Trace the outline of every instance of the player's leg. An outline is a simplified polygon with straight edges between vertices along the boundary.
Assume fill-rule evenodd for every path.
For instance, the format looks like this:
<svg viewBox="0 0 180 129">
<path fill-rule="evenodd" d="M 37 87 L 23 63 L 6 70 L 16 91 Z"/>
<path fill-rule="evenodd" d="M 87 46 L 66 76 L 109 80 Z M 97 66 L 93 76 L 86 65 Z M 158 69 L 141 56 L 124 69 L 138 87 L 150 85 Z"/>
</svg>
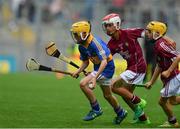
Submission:
<svg viewBox="0 0 180 129">
<path fill-rule="evenodd" d="M 90 112 L 82 119 L 86 121 L 92 120 L 98 116 L 100 116 L 102 114 L 102 110 L 93 92 L 88 86 L 89 83 L 93 77 L 90 73 L 89 75 L 84 78 L 80 81 L 80 87 L 83 92 L 88 99 L 90 103 L 92 110 L 91 108 Z"/>
<path fill-rule="evenodd" d="M 174 114 L 173 115 L 172 107 L 168 101 L 169 99 L 169 97 L 160 97 L 159 104 L 162 108 L 164 112 L 167 116 L 168 118 L 168 122 L 166 122 L 162 125 L 159 126 L 162 127 L 170 127 L 172 125 L 174 127 L 179 127 L 179 123 L 178 123 L 176 118 Z"/>
<path fill-rule="evenodd" d="M 122 81 L 122 80 L 120 77 L 119 80 L 117 80 L 113 85 L 112 83 L 112 88 L 113 92 L 123 97 L 124 98 L 126 98 L 127 102 L 128 100 L 130 104 L 130 102 L 134 105 L 135 109 L 134 110 L 136 114 L 135 115 L 135 119 L 136 119 L 142 115 L 144 113 L 142 108 L 138 105 L 141 101 L 141 99 L 137 96 L 133 94 L 125 88 L 125 86 L 118 87 L 117 84 L 123 84 Z"/>
<path fill-rule="evenodd" d="M 150 120 L 149 119 L 146 115 L 147 114 L 143 113 L 142 114 L 138 119 L 133 122 L 134 123 L 135 123 L 150 124 Z M 137 106 L 133 104 L 132 103 L 132 102 L 125 98 L 123 98 L 125 102 L 130 106 L 128 107 L 132 107 L 130 108 L 136 113 L 134 114 L 139 114 L 135 112 L 139 112 L 139 110 Z M 125 88 L 131 92 L 132 94 L 133 92 L 135 88 L 136 87 L 130 84 L 127 84 Z"/>
<path fill-rule="evenodd" d="M 117 94 L 118 94 L 123 97 L 127 99 L 128 100 L 130 100 L 133 96 L 134 95 L 125 88 L 124 87 L 123 85 L 126 83 L 124 81 L 120 76 L 112 80 L 112 84 L 111 82 L 112 87 L 112 91 Z"/>
<path fill-rule="evenodd" d="M 172 105 L 179 105 L 180 103 L 180 96 L 171 96 L 169 99 L 169 103 Z"/>
<path fill-rule="evenodd" d="M 83 92 L 90 102 L 92 103 L 96 101 L 96 98 L 93 92 L 89 87 L 88 89 L 88 85 L 91 80 L 93 77 L 90 73 L 89 75 L 84 78 L 80 81 L 80 87 Z"/>
<path fill-rule="evenodd" d="M 133 94 L 134 88 L 132 85 L 133 84 L 127 84 L 126 81 L 124 81 L 121 77 L 120 75 L 119 77 L 115 78 L 112 82 L 113 87 L 112 88 L 113 92 L 117 94 L 122 96 L 125 100 L 127 103 L 135 113 L 135 117 L 134 117 L 135 119 L 139 117 L 138 121 L 139 120 L 142 121 L 146 121 L 147 119 L 146 115 L 144 114 L 143 109 L 145 107 L 146 103 L 147 102 L 142 99 L 141 99 L 137 96 L 136 96 Z M 133 73 L 134 75 L 129 75 L 129 73 L 129 71 L 125 71 L 123 74 L 124 77 L 130 78 L 131 77 L 133 77 L 137 75 Z M 143 81 L 144 76 L 145 75 L 141 76 L 134 81 L 141 83 L 139 82 Z M 150 123 L 149 119 L 147 123 Z M 127 86 L 122 86 L 125 85 Z M 128 77 L 128 75 L 130 76 Z"/>
<path fill-rule="evenodd" d="M 132 103 L 138 105 L 142 108 L 144 108 L 146 104 L 146 101 L 142 99 L 140 99 L 139 97 L 140 101 L 139 103 L 135 101 L 139 101 L 136 99 L 138 99 L 138 96 L 135 96 L 132 91 L 135 90 L 131 87 L 134 87 L 134 84 L 140 84 L 142 83 L 145 76 L 145 73 L 136 73 L 130 70 L 128 70 L 124 71 L 124 72 L 120 74 L 120 76 L 119 80 L 116 81 L 121 81 L 123 84 L 124 88 L 128 91 L 133 95 L 133 99 L 131 95 L 131 99 L 130 99 Z M 129 88 L 130 87 L 132 88 Z"/>
<path fill-rule="evenodd" d="M 107 100 L 112 107 L 117 108 L 119 107 L 119 105 L 118 101 L 114 95 L 112 95 L 111 90 L 109 86 L 102 86 L 101 84 L 101 90 L 102 88 L 104 98 Z"/>
<path fill-rule="evenodd" d="M 130 108 L 134 111 L 135 107 L 134 103 L 133 105 L 132 103 L 133 102 L 129 101 L 130 100 L 124 97 L 122 97 L 122 98 Z M 131 86 L 127 86 L 128 89 L 132 94 L 133 92 L 135 88 L 136 87 Z M 119 90 L 118 88 L 113 88 L 113 92 L 116 94 L 118 94 Z"/>
<path fill-rule="evenodd" d="M 161 97 L 159 101 L 159 103 L 163 110 L 167 116 L 168 117 L 168 121 L 171 125 L 175 127 L 179 127 L 179 125 L 174 114 L 173 113 L 172 108 L 172 104 L 176 104 L 180 103 L 177 101 L 179 101 L 179 97 L 176 98 L 175 96 L 179 94 L 180 94 L 180 74 L 178 75 L 165 84 L 164 88 L 160 91 L 161 95 Z M 162 126 L 164 127 L 164 123 Z M 166 124 L 165 125 L 166 127 Z"/>
<path fill-rule="evenodd" d="M 141 99 L 137 96 L 130 92 L 126 87 L 127 86 L 123 86 L 125 85 L 124 80 L 120 77 L 116 78 L 114 81 L 113 79 L 111 86 L 112 84 L 112 91 L 117 94 L 127 99 L 127 100 L 132 102 L 132 104 L 137 104 L 141 102 Z"/>
<path fill-rule="evenodd" d="M 160 97 L 159 104 L 162 108 L 165 113 L 168 117 L 169 118 L 173 117 L 173 114 L 172 109 L 168 102 L 168 100 L 169 98 L 164 97 Z"/>
<path fill-rule="evenodd" d="M 103 92 L 104 97 L 113 108 L 115 112 L 117 115 L 114 120 L 115 125 L 116 124 L 119 124 L 124 120 L 127 115 L 127 111 L 125 110 L 120 106 L 116 97 L 112 95 L 111 87 L 109 86 L 105 86 L 101 85 L 101 88 Z"/>
</svg>

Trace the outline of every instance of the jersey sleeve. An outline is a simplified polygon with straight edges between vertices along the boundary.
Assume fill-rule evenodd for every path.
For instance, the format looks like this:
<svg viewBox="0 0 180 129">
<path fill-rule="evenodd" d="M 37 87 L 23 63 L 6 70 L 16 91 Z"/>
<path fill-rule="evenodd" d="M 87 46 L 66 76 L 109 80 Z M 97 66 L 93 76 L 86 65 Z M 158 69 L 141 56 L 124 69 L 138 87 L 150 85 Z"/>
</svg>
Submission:
<svg viewBox="0 0 180 129">
<path fill-rule="evenodd" d="M 159 51 L 162 55 L 163 56 L 167 58 L 172 58 L 172 59 L 177 57 L 180 53 L 177 51 L 176 50 L 173 46 L 169 45 L 164 42 L 161 42 L 159 45 L 159 49 L 160 47 Z"/>
<path fill-rule="evenodd" d="M 132 29 L 128 29 L 126 30 L 129 36 L 134 39 L 139 38 L 144 38 L 145 36 L 145 30 L 141 28 L 130 28 Z"/>
<path fill-rule="evenodd" d="M 80 60 L 84 61 L 87 60 L 88 60 L 88 56 L 85 50 L 82 46 L 79 45 L 80 58 Z"/>
</svg>

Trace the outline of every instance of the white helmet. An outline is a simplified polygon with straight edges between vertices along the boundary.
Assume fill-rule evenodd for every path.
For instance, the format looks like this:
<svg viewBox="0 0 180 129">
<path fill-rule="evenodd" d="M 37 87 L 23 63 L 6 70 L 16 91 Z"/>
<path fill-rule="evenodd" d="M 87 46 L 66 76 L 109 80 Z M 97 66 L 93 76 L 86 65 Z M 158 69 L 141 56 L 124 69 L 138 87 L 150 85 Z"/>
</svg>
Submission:
<svg viewBox="0 0 180 129">
<path fill-rule="evenodd" d="M 113 23 L 113 24 L 116 28 L 118 31 L 120 29 L 121 21 L 119 14 L 113 13 L 106 15 L 102 20 L 102 24 L 103 30 L 106 30 L 106 24 L 108 24 Z"/>
</svg>

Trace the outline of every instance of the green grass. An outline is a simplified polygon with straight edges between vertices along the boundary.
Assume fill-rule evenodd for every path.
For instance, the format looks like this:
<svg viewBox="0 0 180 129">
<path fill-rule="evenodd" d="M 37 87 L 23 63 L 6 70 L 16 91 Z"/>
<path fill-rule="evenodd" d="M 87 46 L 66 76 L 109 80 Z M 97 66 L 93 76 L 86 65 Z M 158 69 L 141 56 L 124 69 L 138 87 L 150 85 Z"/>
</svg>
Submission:
<svg viewBox="0 0 180 129">
<path fill-rule="evenodd" d="M 162 124 L 167 118 L 158 104 L 158 100 L 160 95 L 159 92 L 161 87 L 159 82 L 149 91 L 143 88 L 136 88 L 135 93 L 141 97 L 146 99 L 148 103 L 147 107 L 145 111 L 149 116 L 151 120 L 152 124 L 148 125 L 136 125 L 130 124 L 133 117 L 133 113 L 127 105 L 123 101 L 119 95 L 118 97 L 119 101 L 124 108 L 128 110 L 128 115 L 121 125 L 113 125 L 112 121 L 115 115 L 111 107 L 105 100 L 102 96 L 102 92 L 98 86 L 94 91 L 103 109 L 104 113 L 103 115 L 95 120 L 88 122 L 83 121 L 82 118 L 90 110 L 89 104 L 84 95 L 81 91 L 79 87 L 79 79 L 73 79 L 69 77 L 65 77 L 64 79 L 58 80 L 55 78 L 54 74 L 49 74 L 45 73 L 41 74 L 37 73 L 13 73 L 15 74 L 0 75 L 0 128 L 26 128 L 41 128 L 45 127 L 50 128 L 69 128 L 73 127 L 80 128 L 107 128 L 130 127 L 140 128 L 147 127 L 157 127 L 157 125 Z M 178 105 L 173 109 L 178 119 L 180 119 L 180 111 Z"/>
</svg>

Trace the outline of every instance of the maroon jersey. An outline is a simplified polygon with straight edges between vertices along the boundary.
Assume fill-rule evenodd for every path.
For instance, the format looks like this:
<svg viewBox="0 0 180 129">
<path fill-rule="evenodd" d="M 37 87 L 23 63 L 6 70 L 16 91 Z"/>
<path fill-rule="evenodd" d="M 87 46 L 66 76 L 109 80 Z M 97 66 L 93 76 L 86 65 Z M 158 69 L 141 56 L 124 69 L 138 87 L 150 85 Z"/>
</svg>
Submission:
<svg viewBox="0 0 180 129">
<path fill-rule="evenodd" d="M 119 30 L 120 37 L 119 40 L 118 40 L 111 38 L 109 42 L 108 41 L 108 46 L 113 56 L 115 53 L 119 53 L 127 62 L 127 70 L 130 70 L 137 73 L 145 73 L 146 71 L 146 64 L 145 60 L 143 56 L 142 50 L 137 39 L 141 37 L 142 37 L 142 32 L 143 34 L 144 29 L 140 29 L 134 28 L 136 29 L 127 29 Z"/>
<path fill-rule="evenodd" d="M 177 56 L 179 54 L 176 50 L 172 45 L 172 44 L 168 42 L 168 41 L 163 38 L 160 38 L 160 39 L 156 41 L 154 49 L 156 54 L 156 57 L 158 58 L 156 58 L 158 65 L 162 70 L 162 72 L 168 69 L 171 65 L 173 61 Z M 161 78 L 164 84 L 165 84 L 171 79 L 175 76 L 180 73 L 180 71 L 178 69 L 178 67 L 172 71 L 170 76 L 168 78 L 164 78 L 162 75 Z"/>
</svg>

